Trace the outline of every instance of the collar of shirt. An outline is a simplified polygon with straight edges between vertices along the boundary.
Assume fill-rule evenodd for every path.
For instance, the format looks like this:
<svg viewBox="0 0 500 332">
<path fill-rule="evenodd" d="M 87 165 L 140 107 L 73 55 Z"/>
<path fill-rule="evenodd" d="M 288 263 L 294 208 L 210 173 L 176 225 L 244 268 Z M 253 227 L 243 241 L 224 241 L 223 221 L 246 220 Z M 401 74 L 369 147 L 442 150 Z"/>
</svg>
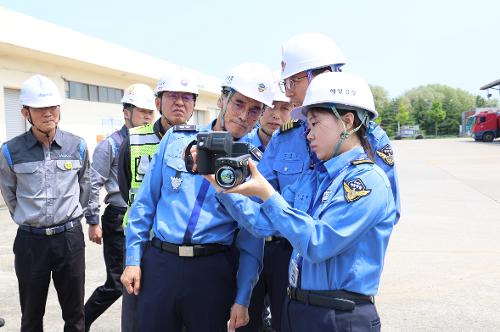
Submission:
<svg viewBox="0 0 500 332">
<path fill-rule="evenodd" d="M 28 132 L 27 134 L 26 143 L 27 148 L 30 148 L 37 144 L 38 142 L 37 138 L 33 135 L 33 131 L 32 127 Z M 60 147 L 62 147 L 63 143 L 63 135 L 60 129 L 57 126 L 55 135 L 52 144 L 55 143 Z"/>
<path fill-rule="evenodd" d="M 357 146 L 359 147 L 354 148 L 335 157 L 325 162 L 320 164 L 321 165 L 320 172 L 328 172 L 329 176 L 333 178 L 338 175 L 341 170 L 353 160 L 359 158 L 359 156 L 364 154 L 364 150 L 361 146 Z"/>
<path fill-rule="evenodd" d="M 127 137 L 128 135 L 128 129 L 124 124 L 121 129 L 119 131 L 119 135 L 123 138 Z"/>
<path fill-rule="evenodd" d="M 162 136 L 164 135 L 166 131 L 163 127 L 161 123 L 161 117 L 154 123 L 153 128 L 153 129 L 156 133 L 160 133 L 161 137 Z"/>
</svg>

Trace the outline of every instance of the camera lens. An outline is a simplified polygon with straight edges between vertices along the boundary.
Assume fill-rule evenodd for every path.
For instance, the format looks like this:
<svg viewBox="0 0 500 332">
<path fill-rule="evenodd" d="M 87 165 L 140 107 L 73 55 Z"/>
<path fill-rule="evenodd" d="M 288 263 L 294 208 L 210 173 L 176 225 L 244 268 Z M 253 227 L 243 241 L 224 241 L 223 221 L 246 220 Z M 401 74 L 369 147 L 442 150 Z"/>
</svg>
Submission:
<svg viewBox="0 0 500 332">
<path fill-rule="evenodd" d="M 235 170 L 232 168 L 227 166 L 223 166 L 217 170 L 216 179 L 217 184 L 222 187 L 225 188 L 229 188 L 233 187 L 235 182 L 236 178 Z"/>
</svg>

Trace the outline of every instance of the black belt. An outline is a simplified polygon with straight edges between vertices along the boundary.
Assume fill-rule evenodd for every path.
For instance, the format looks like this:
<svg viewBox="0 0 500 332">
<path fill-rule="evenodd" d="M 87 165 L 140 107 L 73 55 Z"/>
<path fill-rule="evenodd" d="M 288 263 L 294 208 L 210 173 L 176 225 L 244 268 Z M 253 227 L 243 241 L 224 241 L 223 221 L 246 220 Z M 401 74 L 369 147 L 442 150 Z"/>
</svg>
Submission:
<svg viewBox="0 0 500 332">
<path fill-rule="evenodd" d="M 324 291 L 308 291 L 299 289 L 289 286 L 287 289 L 287 294 L 289 298 L 306 304 L 338 310 L 349 311 L 354 310 L 356 304 L 374 303 L 374 297 L 342 290 Z"/>
<path fill-rule="evenodd" d="M 180 245 L 174 244 L 167 242 L 162 241 L 156 237 L 151 240 L 152 246 L 167 252 L 175 254 L 182 257 L 187 257 L 206 256 L 211 255 L 222 252 L 228 251 L 231 247 L 219 244 L 206 244 L 184 245 Z"/>
<path fill-rule="evenodd" d="M 59 234 L 75 227 L 79 225 L 81 225 L 80 220 L 81 219 L 74 219 L 62 224 L 56 226 L 45 228 L 38 228 L 26 225 L 20 225 L 19 228 L 24 231 L 36 234 L 45 235 L 49 236 Z"/>
</svg>

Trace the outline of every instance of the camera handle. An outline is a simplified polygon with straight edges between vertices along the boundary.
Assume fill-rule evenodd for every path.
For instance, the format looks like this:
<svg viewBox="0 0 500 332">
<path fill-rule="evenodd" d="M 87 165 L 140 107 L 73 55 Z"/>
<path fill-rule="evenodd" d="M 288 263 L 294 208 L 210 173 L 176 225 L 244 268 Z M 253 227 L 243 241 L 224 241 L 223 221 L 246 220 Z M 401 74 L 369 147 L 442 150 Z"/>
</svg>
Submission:
<svg viewBox="0 0 500 332">
<path fill-rule="evenodd" d="M 188 144 L 185 150 L 185 155 L 184 160 L 186 168 L 187 171 L 193 174 L 198 174 L 198 172 L 194 171 L 193 170 L 194 161 L 192 156 L 191 153 L 191 147 L 197 144 L 197 140 L 194 140 Z"/>
</svg>

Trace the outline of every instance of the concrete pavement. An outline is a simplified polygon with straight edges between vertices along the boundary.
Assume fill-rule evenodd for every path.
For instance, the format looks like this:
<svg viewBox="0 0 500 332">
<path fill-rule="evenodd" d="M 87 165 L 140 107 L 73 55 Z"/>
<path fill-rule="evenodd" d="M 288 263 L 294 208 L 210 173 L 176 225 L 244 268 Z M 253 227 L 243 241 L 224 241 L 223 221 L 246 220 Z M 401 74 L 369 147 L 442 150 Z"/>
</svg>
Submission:
<svg viewBox="0 0 500 332">
<path fill-rule="evenodd" d="M 384 331 L 500 331 L 500 244 L 500 142 L 488 143 L 473 142 L 469 139 L 439 139 L 441 140 L 397 141 L 393 142 L 400 180 L 402 203 L 402 219 L 395 228 L 390 243 L 379 294 L 376 301 Z M 0 242 L 0 317 L 6 318 L 6 325 L 0 332 L 19 331 L 20 311 L 16 279 L 13 264 L 12 244 L 16 229 L 6 210 L 0 210 L 0 223 L 2 238 Z M 92 243 L 87 243 L 86 259 L 87 265 L 86 297 L 104 281 L 105 275 L 101 247 Z M 46 331 L 62 331 L 63 324 L 55 291 L 51 285 L 45 319 Z M 120 331 L 120 300 L 93 325 L 93 331 Z"/>
</svg>

